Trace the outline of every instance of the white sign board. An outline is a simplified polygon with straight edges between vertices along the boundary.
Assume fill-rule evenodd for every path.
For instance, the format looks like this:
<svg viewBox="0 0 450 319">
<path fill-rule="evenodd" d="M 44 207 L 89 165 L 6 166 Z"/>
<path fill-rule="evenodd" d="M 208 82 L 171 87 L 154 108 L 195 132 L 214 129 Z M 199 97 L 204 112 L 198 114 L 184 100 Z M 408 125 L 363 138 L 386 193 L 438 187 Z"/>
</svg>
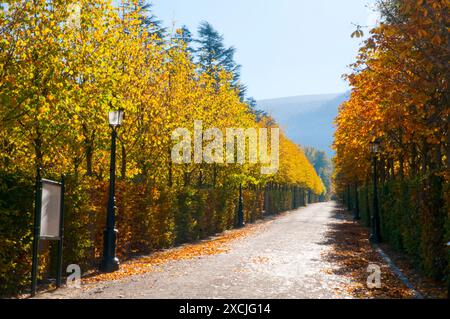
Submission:
<svg viewBox="0 0 450 319">
<path fill-rule="evenodd" d="M 60 239 L 60 229 L 61 207 L 61 191 L 62 187 L 59 183 L 43 180 L 42 183 L 41 213 L 40 237 L 44 239 Z"/>
</svg>

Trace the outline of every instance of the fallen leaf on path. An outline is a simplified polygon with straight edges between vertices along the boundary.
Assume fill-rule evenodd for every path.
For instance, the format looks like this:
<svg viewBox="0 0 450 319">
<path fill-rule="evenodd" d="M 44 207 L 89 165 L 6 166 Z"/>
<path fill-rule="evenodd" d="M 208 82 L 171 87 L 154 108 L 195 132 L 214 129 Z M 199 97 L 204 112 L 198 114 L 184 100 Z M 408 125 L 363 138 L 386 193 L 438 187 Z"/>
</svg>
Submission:
<svg viewBox="0 0 450 319">
<path fill-rule="evenodd" d="M 142 256 L 122 263 L 119 270 L 113 273 L 104 273 L 92 272 L 87 274 L 82 280 L 83 284 L 95 283 L 105 281 L 112 281 L 135 275 L 151 272 L 163 271 L 158 267 L 171 261 L 184 260 L 196 258 L 202 256 L 213 255 L 227 253 L 229 249 L 228 245 L 233 241 L 247 236 L 256 230 L 261 228 L 262 223 L 249 225 L 245 228 L 232 230 L 228 231 L 209 240 L 205 240 L 197 243 L 187 244 L 179 247 L 157 252 L 147 256 Z"/>
</svg>

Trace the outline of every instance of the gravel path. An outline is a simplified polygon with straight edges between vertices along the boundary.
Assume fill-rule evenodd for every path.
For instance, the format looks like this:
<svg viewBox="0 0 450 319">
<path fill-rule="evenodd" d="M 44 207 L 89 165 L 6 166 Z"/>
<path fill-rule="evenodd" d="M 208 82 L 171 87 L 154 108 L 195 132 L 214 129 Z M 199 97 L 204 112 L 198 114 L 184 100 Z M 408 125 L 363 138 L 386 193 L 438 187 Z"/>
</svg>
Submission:
<svg viewBox="0 0 450 319">
<path fill-rule="evenodd" d="M 350 297 L 337 293 L 336 288 L 346 280 L 326 270 L 337 266 L 327 263 L 322 256 L 332 247 L 325 237 L 328 227 L 336 218 L 333 212 L 336 208 L 336 204 L 332 202 L 315 204 L 293 211 L 267 222 L 259 231 L 252 233 L 248 236 L 231 242 L 228 253 L 198 257 L 190 260 L 172 261 L 159 267 L 158 271 L 129 277 L 116 281 L 86 285 L 81 289 L 73 289 L 63 288 L 51 293 L 39 294 L 37 298 L 202 298 L 341 298 Z"/>
</svg>

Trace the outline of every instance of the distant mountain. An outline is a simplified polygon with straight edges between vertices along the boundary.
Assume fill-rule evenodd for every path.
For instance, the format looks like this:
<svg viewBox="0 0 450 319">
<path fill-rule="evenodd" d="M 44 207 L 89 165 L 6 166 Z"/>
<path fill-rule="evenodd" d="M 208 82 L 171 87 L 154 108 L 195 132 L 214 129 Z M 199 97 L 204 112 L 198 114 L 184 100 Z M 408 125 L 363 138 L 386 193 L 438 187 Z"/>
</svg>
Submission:
<svg viewBox="0 0 450 319">
<path fill-rule="evenodd" d="M 331 147 L 333 142 L 334 122 L 338 112 L 338 106 L 343 102 L 348 99 L 349 93 L 338 94 L 314 95 L 290 97 L 258 101 L 256 106 L 260 109 L 265 111 L 275 119 L 291 140 L 303 146 L 310 146 L 326 152 L 331 157 L 335 155 Z"/>
</svg>

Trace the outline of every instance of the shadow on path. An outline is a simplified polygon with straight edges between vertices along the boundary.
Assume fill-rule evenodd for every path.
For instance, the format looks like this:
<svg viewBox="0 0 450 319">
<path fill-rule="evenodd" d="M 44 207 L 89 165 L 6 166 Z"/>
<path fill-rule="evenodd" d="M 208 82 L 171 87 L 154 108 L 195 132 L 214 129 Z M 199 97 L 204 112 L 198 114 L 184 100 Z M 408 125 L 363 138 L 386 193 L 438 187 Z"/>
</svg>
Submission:
<svg viewBox="0 0 450 319">
<path fill-rule="evenodd" d="M 368 229 L 355 222 L 350 214 L 342 209 L 336 208 L 332 213 L 331 221 L 328 225 L 328 229 L 326 233 L 326 239 L 322 244 L 332 247 L 322 257 L 334 266 L 330 269 L 325 270 L 334 275 L 344 277 L 346 283 L 336 289 L 343 291 L 347 294 L 357 298 L 412 298 L 413 294 L 395 275 L 381 257 L 372 247 L 368 239 L 369 235 Z M 367 279 L 370 274 L 366 271 L 371 263 L 380 266 L 381 270 L 381 289 L 369 289 L 367 286 Z"/>
</svg>

